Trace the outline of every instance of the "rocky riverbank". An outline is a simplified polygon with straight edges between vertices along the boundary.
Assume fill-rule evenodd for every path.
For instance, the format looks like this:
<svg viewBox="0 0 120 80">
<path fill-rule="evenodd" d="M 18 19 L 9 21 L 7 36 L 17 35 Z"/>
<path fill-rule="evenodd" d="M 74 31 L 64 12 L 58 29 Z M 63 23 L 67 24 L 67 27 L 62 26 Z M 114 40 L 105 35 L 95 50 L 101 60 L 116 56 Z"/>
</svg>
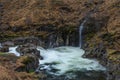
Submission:
<svg viewBox="0 0 120 80">
<path fill-rule="evenodd" d="M 34 67 L 38 67 L 35 65 L 34 66 L 35 62 L 36 62 L 34 57 L 32 56 L 25 56 L 17 57 L 13 54 L 4 53 L 0 52 L 0 67 L 1 71 L 0 74 L 1 72 L 0 79 L 3 80 L 37 80 L 45 77 L 45 75 L 41 74 L 35 74 L 34 71 Z"/>
</svg>

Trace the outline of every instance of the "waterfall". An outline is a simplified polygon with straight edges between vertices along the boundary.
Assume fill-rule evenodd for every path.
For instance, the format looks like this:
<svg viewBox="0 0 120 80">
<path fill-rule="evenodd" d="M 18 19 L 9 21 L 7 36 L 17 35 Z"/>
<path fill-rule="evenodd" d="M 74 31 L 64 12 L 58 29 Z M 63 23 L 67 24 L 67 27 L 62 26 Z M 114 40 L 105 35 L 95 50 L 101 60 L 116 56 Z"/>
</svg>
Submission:
<svg viewBox="0 0 120 80">
<path fill-rule="evenodd" d="M 0 42 L 0 47 L 1 49 L 2 45 Z"/>
<path fill-rule="evenodd" d="M 82 45 L 82 33 L 84 25 L 86 21 L 85 19 L 79 27 L 79 46 L 81 49 Z"/>
</svg>

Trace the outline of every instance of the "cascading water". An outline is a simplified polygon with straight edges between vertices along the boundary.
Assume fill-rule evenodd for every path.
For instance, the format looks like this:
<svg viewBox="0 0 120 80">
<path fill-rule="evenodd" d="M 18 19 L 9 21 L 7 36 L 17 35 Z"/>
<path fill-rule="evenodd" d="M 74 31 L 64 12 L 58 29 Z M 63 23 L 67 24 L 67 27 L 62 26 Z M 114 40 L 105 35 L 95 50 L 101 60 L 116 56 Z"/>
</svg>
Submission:
<svg viewBox="0 0 120 80">
<path fill-rule="evenodd" d="M 59 47 L 50 49 L 46 49 L 39 47 L 36 49 L 40 50 L 41 54 L 41 55 L 43 58 L 43 60 L 40 60 L 40 68 L 39 66 L 38 70 L 43 71 L 46 73 L 44 74 L 51 75 L 52 75 L 52 77 L 50 76 L 46 79 L 44 80 L 105 80 L 105 74 L 103 73 L 105 70 L 105 68 L 96 61 L 97 60 L 84 58 L 81 56 L 86 52 L 78 47 L 74 47 L 66 46 L 63 47 Z M 11 47 L 9 48 L 10 52 L 8 53 L 15 53 L 18 57 L 19 55 L 19 54 L 16 50 L 17 47 Z"/>
<path fill-rule="evenodd" d="M 40 65 L 41 65 L 39 69 L 42 70 L 46 71 L 48 74 L 57 75 L 57 77 L 61 75 L 63 75 L 67 76 L 67 80 L 92 80 L 94 79 L 99 80 L 98 78 L 103 75 L 103 74 L 98 71 L 105 71 L 105 68 L 101 65 L 98 63 L 98 61 L 90 59 L 83 58 L 82 55 L 85 53 L 84 50 L 78 48 L 80 47 L 73 47 L 65 46 L 63 47 L 59 47 L 51 49 L 47 49 L 47 50 L 40 47 L 37 49 L 41 51 L 41 56 L 45 59 L 41 60 L 40 61 Z M 95 76 L 93 75 L 98 74 Z M 60 80 L 62 80 L 61 78 Z M 104 78 L 103 80 L 105 80 Z"/>
<path fill-rule="evenodd" d="M 0 49 L 2 46 L 0 42 L 0 44 Z"/>
<path fill-rule="evenodd" d="M 81 49 L 82 45 L 82 33 L 84 26 L 84 25 L 86 21 L 85 19 L 79 27 L 79 46 Z"/>
<path fill-rule="evenodd" d="M 18 46 L 14 47 L 10 47 L 9 49 L 9 52 L 7 53 L 13 53 L 17 56 L 20 56 L 20 54 L 16 51 L 17 47 Z"/>
</svg>

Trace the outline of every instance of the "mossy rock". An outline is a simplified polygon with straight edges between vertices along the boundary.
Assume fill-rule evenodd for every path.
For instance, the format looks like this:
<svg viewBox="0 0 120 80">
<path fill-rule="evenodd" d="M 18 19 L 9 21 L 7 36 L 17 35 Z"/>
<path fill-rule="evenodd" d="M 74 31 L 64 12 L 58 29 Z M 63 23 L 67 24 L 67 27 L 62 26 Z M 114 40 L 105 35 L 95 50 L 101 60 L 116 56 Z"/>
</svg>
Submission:
<svg viewBox="0 0 120 80">
<path fill-rule="evenodd" d="M 39 60 L 35 57 L 31 55 L 32 56 L 29 55 L 27 56 L 22 56 L 16 61 L 17 65 L 16 71 L 22 72 L 22 71 L 30 73 L 36 71 L 34 70 L 38 67 L 39 63 Z"/>
<path fill-rule="evenodd" d="M 33 60 L 33 58 L 28 56 L 23 56 L 21 57 L 20 57 L 18 61 L 24 64 L 28 64 L 32 62 Z"/>
</svg>

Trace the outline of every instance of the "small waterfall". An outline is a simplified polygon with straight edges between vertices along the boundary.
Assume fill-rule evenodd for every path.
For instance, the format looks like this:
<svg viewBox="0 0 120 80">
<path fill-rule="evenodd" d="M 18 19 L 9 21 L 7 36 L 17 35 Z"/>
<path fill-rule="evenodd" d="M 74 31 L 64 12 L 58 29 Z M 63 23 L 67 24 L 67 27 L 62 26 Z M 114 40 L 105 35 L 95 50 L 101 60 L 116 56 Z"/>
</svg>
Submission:
<svg viewBox="0 0 120 80">
<path fill-rule="evenodd" d="M 85 19 L 79 27 L 79 46 L 81 49 L 82 45 L 82 33 L 84 25 L 86 21 Z"/>
</svg>

